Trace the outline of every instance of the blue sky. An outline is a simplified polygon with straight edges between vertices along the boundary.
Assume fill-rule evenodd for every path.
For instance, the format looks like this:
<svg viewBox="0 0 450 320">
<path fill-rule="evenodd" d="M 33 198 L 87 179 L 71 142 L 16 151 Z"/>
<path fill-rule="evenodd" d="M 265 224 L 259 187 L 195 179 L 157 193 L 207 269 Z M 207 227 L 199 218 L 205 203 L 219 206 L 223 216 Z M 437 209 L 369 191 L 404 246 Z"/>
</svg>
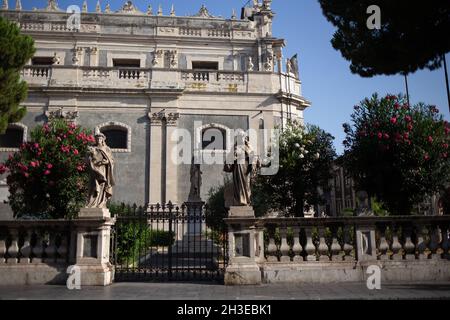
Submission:
<svg viewBox="0 0 450 320">
<path fill-rule="evenodd" d="M 371 78 L 363 78 L 351 73 L 349 69 L 349 63 L 342 57 L 340 53 L 332 48 L 330 41 L 334 32 L 334 28 L 323 16 L 317 0 L 274 0 L 272 7 L 276 14 L 274 22 L 274 36 L 286 39 L 285 57 L 289 57 L 296 53 L 299 53 L 299 63 L 300 75 L 303 85 L 303 95 L 312 102 L 312 107 L 305 111 L 305 118 L 306 122 L 318 125 L 336 137 L 335 144 L 338 153 L 342 153 L 344 136 L 342 124 L 349 121 L 354 105 L 366 97 L 377 91 L 381 95 L 389 93 L 399 93 L 405 91 L 403 76 L 379 76 Z M 432 71 L 426 70 L 419 71 L 408 76 L 411 103 L 423 102 L 436 105 L 441 111 L 446 119 L 450 119 L 444 79 L 444 69 Z M 170 13 L 170 6 L 174 3 L 177 16 L 195 14 L 204 3 L 213 15 L 229 18 L 234 7 L 239 16 L 240 9 L 247 1 L 241 0 L 135 0 L 133 2 L 140 10 L 145 12 L 148 5 L 152 4 L 154 12 L 160 3 L 166 16 Z M 46 7 L 47 0 L 22 0 L 22 4 L 25 9 Z M 83 0 L 58 0 L 60 8 L 65 9 L 70 5 L 77 4 L 81 6 Z M 110 0 L 111 9 L 116 10 L 127 0 Z M 97 0 L 88 0 L 89 11 L 94 11 Z M 106 7 L 107 0 L 100 0 L 102 10 Z M 10 7 L 14 7 L 15 0 L 9 0 Z M 450 54 L 447 55 L 448 68 L 450 63 Z"/>
</svg>

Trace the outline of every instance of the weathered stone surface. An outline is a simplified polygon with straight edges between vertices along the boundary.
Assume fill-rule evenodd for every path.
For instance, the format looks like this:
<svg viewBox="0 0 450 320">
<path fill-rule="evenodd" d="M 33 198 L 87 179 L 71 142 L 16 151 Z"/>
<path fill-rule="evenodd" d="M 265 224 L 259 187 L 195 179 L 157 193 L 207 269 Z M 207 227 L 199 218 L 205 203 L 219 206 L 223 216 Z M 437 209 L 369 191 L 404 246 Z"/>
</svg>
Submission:
<svg viewBox="0 0 450 320">
<path fill-rule="evenodd" d="M 227 267 L 224 280 L 225 285 L 252 285 L 261 284 L 261 271 L 256 264 L 247 264 L 244 263 L 240 264 L 234 264 Z"/>
<path fill-rule="evenodd" d="M 81 208 L 79 213 L 78 218 L 101 219 L 106 218 L 110 218 L 111 216 L 109 209 L 105 208 Z"/>
<path fill-rule="evenodd" d="M 250 206 L 231 206 L 229 210 L 229 218 L 237 218 L 244 217 L 248 218 L 255 217 L 254 211 L 252 207 Z"/>
</svg>

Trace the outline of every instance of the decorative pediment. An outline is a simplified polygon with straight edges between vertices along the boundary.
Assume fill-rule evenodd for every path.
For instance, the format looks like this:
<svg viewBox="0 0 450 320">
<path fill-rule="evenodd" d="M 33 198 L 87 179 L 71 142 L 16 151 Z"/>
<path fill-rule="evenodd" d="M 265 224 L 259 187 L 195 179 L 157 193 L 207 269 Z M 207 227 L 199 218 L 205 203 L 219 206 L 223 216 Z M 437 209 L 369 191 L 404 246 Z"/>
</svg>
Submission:
<svg viewBox="0 0 450 320">
<path fill-rule="evenodd" d="M 45 10 L 48 11 L 63 11 L 60 9 L 59 8 L 56 0 L 48 0 L 48 2 L 47 6 Z"/>
<path fill-rule="evenodd" d="M 116 13 L 121 14 L 126 14 L 139 15 L 143 15 L 143 13 L 139 10 L 136 7 L 132 2 L 133 1 L 127 1 L 120 10 L 116 11 Z"/>
<path fill-rule="evenodd" d="M 207 8 L 206 8 L 203 4 L 199 11 L 196 15 L 193 16 L 195 17 L 212 18 L 214 18 L 214 16 L 210 14 Z"/>
<path fill-rule="evenodd" d="M 67 111 L 62 107 L 61 107 L 55 110 L 49 110 L 45 111 L 45 115 L 49 121 L 51 121 L 55 119 L 63 119 L 69 122 L 75 122 L 78 116 L 78 111 L 74 111 L 74 110 Z"/>
</svg>

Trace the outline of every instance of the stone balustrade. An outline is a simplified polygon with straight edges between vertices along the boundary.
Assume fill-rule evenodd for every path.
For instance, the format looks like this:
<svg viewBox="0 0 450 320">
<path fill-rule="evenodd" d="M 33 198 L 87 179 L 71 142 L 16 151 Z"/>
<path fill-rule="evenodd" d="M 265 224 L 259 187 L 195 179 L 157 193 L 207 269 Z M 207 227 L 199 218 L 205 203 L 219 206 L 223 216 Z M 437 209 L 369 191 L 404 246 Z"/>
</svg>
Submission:
<svg viewBox="0 0 450 320">
<path fill-rule="evenodd" d="M 276 93 L 280 91 L 278 74 L 270 74 L 268 78 L 272 81 L 267 81 L 268 74 L 256 72 L 249 73 L 230 71 L 192 70 L 155 68 L 157 69 L 136 68 L 101 67 L 57 66 L 25 66 L 21 73 L 23 78 L 29 85 L 30 89 L 43 87 L 88 88 L 101 89 L 105 88 L 122 89 L 148 89 L 156 86 L 160 89 L 164 89 L 164 82 L 169 90 L 174 87 L 181 88 L 187 91 L 226 92 L 244 92 Z"/>
<path fill-rule="evenodd" d="M 2 222 L 0 226 L 0 264 L 39 264 L 43 263 L 48 264 L 67 264 L 69 261 L 70 225 L 69 221 L 47 220 L 41 220 L 37 221 L 31 220 L 12 220 L 14 221 Z"/>
<path fill-rule="evenodd" d="M 165 26 L 167 27 L 161 27 L 167 32 L 159 32 L 157 35 L 173 37 L 184 37 L 225 39 L 254 40 L 257 36 L 254 30 L 250 28 L 241 30 L 239 29 L 225 29 L 190 27 L 189 26 L 181 27 Z M 73 33 L 73 30 L 68 29 L 66 21 L 40 22 L 19 21 L 18 24 L 22 31 L 34 33 L 37 32 L 44 32 Z M 108 33 L 110 30 L 99 24 L 83 24 L 82 22 L 79 32 L 86 33 Z M 153 35 L 156 34 L 156 27 L 147 27 L 147 28 L 140 30 L 133 31 L 139 34 L 141 31 L 144 36 L 145 33 Z M 125 32 L 127 30 L 122 28 L 121 32 Z M 144 17 L 147 19 L 153 19 L 150 17 Z M 247 22 L 240 22 L 245 24 Z"/>
<path fill-rule="evenodd" d="M 113 267 L 110 262 L 110 228 L 114 223 L 114 219 L 101 217 L 83 217 L 72 220 L 16 220 L 0 221 L 0 285 L 43 284 L 51 283 L 62 284 L 66 282 L 68 276 L 67 270 L 70 265 L 77 265 L 82 272 L 81 283 L 87 285 L 109 285 L 112 281 Z"/>
<path fill-rule="evenodd" d="M 398 217 L 380 218 L 376 217 L 366 218 L 356 217 L 352 218 L 266 218 L 258 220 L 257 227 L 264 228 L 265 260 L 271 262 L 290 262 L 294 263 L 314 261 L 354 261 L 359 259 L 362 253 L 366 253 L 370 250 L 374 250 L 376 260 L 393 260 L 397 261 L 408 260 L 444 259 L 450 258 L 449 251 L 450 246 L 449 237 L 450 217 Z M 361 227 L 373 229 L 375 237 L 375 249 L 364 244 L 371 239 L 357 242 L 357 232 Z"/>
<path fill-rule="evenodd" d="M 254 247 L 255 254 L 247 257 L 247 265 L 253 258 L 262 275 L 261 281 L 266 283 L 275 282 L 319 282 L 364 281 L 368 276 L 368 267 L 374 265 L 380 267 L 382 281 L 450 281 L 450 216 L 403 216 L 401 217 L 353 217 L 321 218 L 230 218 L 225 220 L 232 232 L 254 234 L 253 238 L 247 246 Z M 233 273 L 240 273 L 244 278 L 237 283 L 259 283 L 254 279 L 244 279 L 246 273 L 239 271 L 239 266 L 233 268 Z M 236 256 L 233 250 L 242 251 L 231 241 L 229 245 L 231 257 Z M 234 238 L 230 233 L 229 238 Z"/>
</svg>

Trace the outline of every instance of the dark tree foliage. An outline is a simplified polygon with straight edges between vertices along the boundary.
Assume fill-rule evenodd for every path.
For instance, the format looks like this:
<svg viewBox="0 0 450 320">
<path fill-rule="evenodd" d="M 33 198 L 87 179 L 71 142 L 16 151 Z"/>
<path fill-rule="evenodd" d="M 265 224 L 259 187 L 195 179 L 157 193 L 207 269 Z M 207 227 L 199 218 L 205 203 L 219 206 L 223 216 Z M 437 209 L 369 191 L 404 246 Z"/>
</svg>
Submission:
<svg viewBox="0 0 450 320">
<path fill-rule="evenodd" d="M 27 92 L 27 84 L 20 79 L 20 71 L 26 63 L 33 55 L 35 51 L 34 42 L 31 37 L 22 35 L 18 26 L 14 23 L 8 21 L 0 16 L 0 133 L 4 133 L 7 129 L 8 123 L 19 121 L 25 115 L 26 109 L 18 105 L 26 98 Z"/>
<path fill-rule="evenodd" d="M 419 69 L 427 68 L 433 70 L 440 67 L 445 53 L 450 52 L 450 1 L 434 0 L 427 1 L 385 0 L 361 0 L 357 1 L 339 0 L 319 0 L 324 15 L 337 29 L 331 41 L 334 48 L 340 51 L 344 58 L 351 62 L 350 68 L 352 72 L 367 77 L 382 74 L 390 75 L 400 73 L 412 73 Z M 381 10 L 381 29 L 370 30 L 367 26 L 367 19 L 371 16 L 367 12 L 367 8 L 371 5 L 378 5 Z"/>
</svg>

